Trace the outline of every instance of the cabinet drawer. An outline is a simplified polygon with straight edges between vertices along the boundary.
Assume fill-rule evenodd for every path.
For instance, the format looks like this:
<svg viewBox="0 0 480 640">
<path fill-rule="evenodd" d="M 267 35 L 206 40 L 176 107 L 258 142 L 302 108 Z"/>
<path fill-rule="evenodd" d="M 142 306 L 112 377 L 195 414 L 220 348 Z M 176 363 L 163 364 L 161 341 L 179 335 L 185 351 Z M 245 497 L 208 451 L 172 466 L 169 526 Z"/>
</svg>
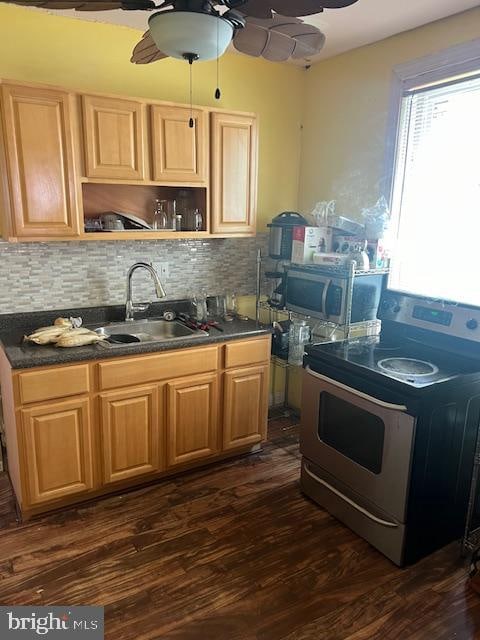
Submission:
<svg viewBox="0 0 480 640">
<path fill-rule="evenodd" d="M 217 346 L 212 347 L 188 349 L 177 351 L 170 351 L 164 354 L 118 360 L 99 364 L 99 378 L 101 390 L 112 389 L 119 387 L 158 381 L 168 378 L 174 378 L 212 371 L 216 370 L 218 365 L 218 351 Z"/>
<path fill-rule="evenodd" d="M 262 339 L 248 340 L 225 345 L 225 368 L 229 368 L 245 366 L 256 363 L 265 362 L 269 360 L 270 356 L 271 345 L 270 336 Z"/>
<path fill-rule="evenodd" d="M 88 365 L 77 365 L 69 367 L 59 367 L 52 369 L 27 372 L 19 374 L 18 379 L 19 394 L 21 404 L 25 404 L 87 393 L 89 390 L 89 369 Z"/>
</svg>

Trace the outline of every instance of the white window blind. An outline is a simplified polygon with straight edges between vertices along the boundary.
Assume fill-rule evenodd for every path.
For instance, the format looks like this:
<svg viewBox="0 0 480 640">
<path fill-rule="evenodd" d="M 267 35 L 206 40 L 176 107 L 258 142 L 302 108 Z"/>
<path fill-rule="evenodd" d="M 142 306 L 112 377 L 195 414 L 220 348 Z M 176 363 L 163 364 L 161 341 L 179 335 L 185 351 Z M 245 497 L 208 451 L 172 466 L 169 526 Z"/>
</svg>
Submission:
<svg viewBox="0 0 480 640">
<path fill-rule="evenodd" d="M 417 295 L 480 306 L 480 76 L 453 80 L 438 85 L 406 91 L 402 99 L 399 134 L 397 144 L 392 207 L 392 223 L 396 239 L 392 257 L 389 288 Z"/>
</svg>

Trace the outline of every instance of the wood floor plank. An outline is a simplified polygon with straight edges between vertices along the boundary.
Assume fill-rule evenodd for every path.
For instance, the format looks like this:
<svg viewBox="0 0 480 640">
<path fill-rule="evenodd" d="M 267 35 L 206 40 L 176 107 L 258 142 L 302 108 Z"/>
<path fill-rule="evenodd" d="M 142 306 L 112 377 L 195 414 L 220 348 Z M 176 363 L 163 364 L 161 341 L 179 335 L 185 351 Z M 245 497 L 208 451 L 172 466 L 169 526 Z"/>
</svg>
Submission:
<svg viewBox="0 0 480 640">
<path fill-rule="evenodd" d="M 300 459 L 297 422 L 284 415 L 270 421 L 269 440 L 260 454 L 228 461 L 137 490 L 20 524 L 16 522 L 11 490 L 6 475 L 0 476 L 0 603 L 5 604 L 104 604 L 107 640 L 411 640 L 472 640 L 480 637 L 480 598 L 466 587 L 467 569 L 455 543 L 407 569 L 399 569 L 356 535 L 300 493 L 299 481 Z"/>
</svg>

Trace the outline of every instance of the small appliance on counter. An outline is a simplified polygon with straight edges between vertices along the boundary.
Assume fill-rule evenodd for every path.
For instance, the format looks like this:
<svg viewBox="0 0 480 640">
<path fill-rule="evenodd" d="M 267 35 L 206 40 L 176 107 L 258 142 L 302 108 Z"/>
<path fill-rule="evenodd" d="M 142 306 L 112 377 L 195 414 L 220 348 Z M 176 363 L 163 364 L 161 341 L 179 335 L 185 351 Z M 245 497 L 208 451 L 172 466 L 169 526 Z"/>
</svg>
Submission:
<svg viewBox="0 0 480 640">
<path fill-rule="evenodd" d="M 269 256 L 276 260 L 281 260 L 290 261 L 292 254 L 293 232 L 294 227 L 309 225 L 305 218 L 298 213 L 294 212 L 283 212 L 275 217 L 267 226 L 269 229 Z"/>
<path fill-rule="evenodd" d="M 286 272 L 285 268 L 278 266 L 276 271 L 265 271 L 265 277 L 270 281 L 271 290 L 268 299 L 270 306 L 279 309 L 284 309 L 285 305 Z"/>
<path fill-rule="evenodd" d="M 292 323 L 289 319 L 282 321 L 273 323 L 272 346 L 271 350 L 272 354 L 283 360 L 288 360 L 290 331 Z"/>
<path fill-rule="evenodd" d="M 475 446 L 480 418 L 480 309 L 428 300 L 411 295 L 387 290 L 383 293 L 378 316 L 382 323 L 381 335 L 306 346 L 300 442 L 302 456 L 301 487 L 306 494 L 400 566 L 414 562 L 462 535 L 465 524 Z"/>
</svg>

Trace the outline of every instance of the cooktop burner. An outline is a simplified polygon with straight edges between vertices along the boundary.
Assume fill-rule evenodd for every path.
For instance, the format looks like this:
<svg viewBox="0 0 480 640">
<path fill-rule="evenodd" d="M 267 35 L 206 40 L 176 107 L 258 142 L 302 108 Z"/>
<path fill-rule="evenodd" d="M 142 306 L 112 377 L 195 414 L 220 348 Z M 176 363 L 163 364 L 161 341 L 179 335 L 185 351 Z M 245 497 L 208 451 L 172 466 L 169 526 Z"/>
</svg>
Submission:
<svg viewBox="0 0 480 640">
<path fill-rule="evenodd" d="M 420 377 L 432 375 L 438 373 L 439 370 L 437 366 L 431 363 L 425 361 L 409 358 L 394 357 L 396 358 L 388 358 L 377 361 L 379 368 L 392 374 L 395 375 L 411 377 L 411 376 Z"/>
</svg>

